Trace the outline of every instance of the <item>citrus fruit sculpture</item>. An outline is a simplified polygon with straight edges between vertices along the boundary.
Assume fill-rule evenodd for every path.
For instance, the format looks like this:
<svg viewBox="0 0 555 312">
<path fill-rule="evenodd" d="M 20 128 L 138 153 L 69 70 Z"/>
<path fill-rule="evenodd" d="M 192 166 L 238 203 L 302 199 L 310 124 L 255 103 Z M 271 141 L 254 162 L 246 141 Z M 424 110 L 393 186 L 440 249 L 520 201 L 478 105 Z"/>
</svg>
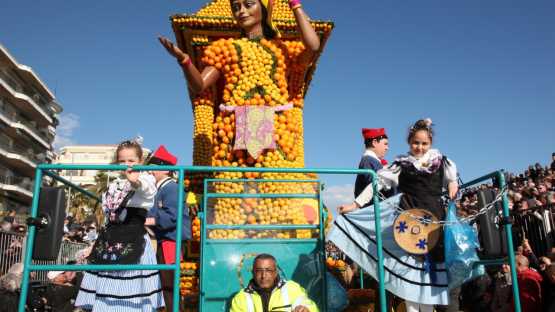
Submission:
<svg viewBox="0 0 555 312">
<path fill-rule="evenodd" d="M 240 28 L 233 17 L 229 0 L 214 0 L 194 14 L 182 14 L 170 16 L 178 47 L 190 56 L 191 61 L 200 71 L 207 66 L 214 66 L 220 73 L 218 82 L 199 93 L 189 92 L 194 116 L 193 147 L 193 166 L 237 167 L 304 168 L 303 110 L 305 96 L 321 52 L 333 28 L 333 23 L 320 21 L 309 22 L 320 38 L 320 49 L 308 63 L 300 57 L 305 49 L 298 30 L 293 12 L 286 0 L 275 0 L 272 15 L 274 24 L 280 32 L 280 38 L 251 40 L 242 37 Z M 218 198 L 210 201 L 206 207 L 208 222 L 212 224 L 318 224 L 318 201 L 314 199 L 266 198 Z M 315 175 L 288 173 L 220 172 L 217 173 L 188 174 L 185 182 L 188 190 L 194 193 L 198 202 L 203 192 L 203 180 L 207 178 L 226 179 L 226 182 L 211 183 L 209 191 L 222 194 L 245 193 L 276 193 L 314 194 L 319 191 L 316 182 L 255 182 L 268 179 L 305 180 L 316 179 Z M 208 235 L 212 239 L 251 238 L 307 238 L 314 234 L 309 231 L 265 231 L 213 230 Z M 259 143 L 241 140 L 242 131 L 256 130 L 267 126 L 271 134 Z M 248 121 L 239 113 L 240 109 L 253 111 L 255 107 L 265 109 L 258 111 L 265 116 L 257 120 L 250 115 Z M 271 125 L 263 124 L 270 119 Z M 236 182 L 231 180 L 248 179 Z"/>
</svg>

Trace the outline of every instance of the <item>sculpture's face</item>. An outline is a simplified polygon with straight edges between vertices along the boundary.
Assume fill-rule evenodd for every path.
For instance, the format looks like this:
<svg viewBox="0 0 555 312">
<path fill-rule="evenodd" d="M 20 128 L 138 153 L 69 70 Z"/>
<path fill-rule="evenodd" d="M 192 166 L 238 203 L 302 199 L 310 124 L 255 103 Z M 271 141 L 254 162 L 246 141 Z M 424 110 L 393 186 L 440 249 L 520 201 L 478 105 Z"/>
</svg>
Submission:
<svg viewBox="0 0 555 312">
<path fill-rule="evenodd" d="M 230 3 L 233 16 L 237 22 L 239 26 L 243 29 L 247 29 L 251 28 L 256 25 L 262 23 L 263 15 L 263 7 L 261 3 L 257 0 L 231 0 L 231 3 Z"/>
</svg>

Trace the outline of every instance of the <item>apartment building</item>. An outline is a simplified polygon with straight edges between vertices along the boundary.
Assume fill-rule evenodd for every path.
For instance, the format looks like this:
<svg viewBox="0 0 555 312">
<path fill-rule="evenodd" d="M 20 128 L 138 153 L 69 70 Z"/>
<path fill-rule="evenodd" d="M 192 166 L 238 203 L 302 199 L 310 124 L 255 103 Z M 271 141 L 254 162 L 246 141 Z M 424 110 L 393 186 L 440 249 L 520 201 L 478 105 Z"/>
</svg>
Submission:
<svg viewBox="0 0 555 312">
<path fill-rule="evenodd" d="M 58 115 L 62 110 L 53 93 L 30 67 L 19 63 L 4 46 L 0 44 L 0 211 L 15 209 L 20 213 L 28 212 L 32 199 L 32 187 L 36 168 L 38 163 L 51 163 L 54 157 L 52 144 L 55 136 L 58 123 Z"/>
</svg>

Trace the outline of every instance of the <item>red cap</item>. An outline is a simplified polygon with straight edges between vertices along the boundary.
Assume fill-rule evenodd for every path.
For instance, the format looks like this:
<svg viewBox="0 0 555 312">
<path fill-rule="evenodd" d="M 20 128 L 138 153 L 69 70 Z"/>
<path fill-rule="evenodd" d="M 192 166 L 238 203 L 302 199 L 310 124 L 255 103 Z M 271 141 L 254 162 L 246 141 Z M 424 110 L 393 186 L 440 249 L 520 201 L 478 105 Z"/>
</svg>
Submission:
<svg viewBox="0 0 555 312">
<path fill-rule="evenodd" d="M 166 149 L 164 145 L 160 145 L 157 150 L 153 153 L 149 162 L 150 163 L 159 163 L 167 165 L 176 165 L 177 163 L 177 159 L 178 158 L 173 155 Z"/>
<path fill-rule="evenodd" d="M 383 128 L 363 128 L 362 130 L 362 134 L 365 140 L 366 139 L 373 139 L 381 136 L 385 136 L 385 129 Z"/>
</svg>

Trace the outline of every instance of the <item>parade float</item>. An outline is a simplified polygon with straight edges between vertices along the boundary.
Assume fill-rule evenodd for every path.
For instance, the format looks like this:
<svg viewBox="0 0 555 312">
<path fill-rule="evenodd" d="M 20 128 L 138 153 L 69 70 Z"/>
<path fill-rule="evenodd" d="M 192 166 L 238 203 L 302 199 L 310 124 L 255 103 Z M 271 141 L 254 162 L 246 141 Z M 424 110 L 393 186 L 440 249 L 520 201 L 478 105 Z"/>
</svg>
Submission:
<svg viewBox="0 0 555 312">
<path fill-rule="evenodd" d="M 34 264 L 32 260 L 53 260 L 58 251 L 46 243 L 55 244 L 61 240 L 62 230 L 57 230 L 60 239 L 53 239 L 53 234 L 63 223 L 64 189 L 55 187 L 56 199 L 39 210 L 43 176 L 48 176 L 101 202 L 97 196 L 60 177 L 52 170 L 100 170 L 121 171 L 130 169 L 123 165 L 63 165 L 41 164 L 37 165 L 29 232 L 24 259 L 24 266 L 18 312 L 25 311 L 31 271 L 81 271 L 169 270 L 174 272 L 174 303 L 182 297 L 182 306 L 173 305 L 173 311 L 227 311 L 233 297 L 251 278 L 252 259 L 261 252 L 275 255 L 280 276 L 297 282 L 307 290 L 308 296 L 316 302 L 321 311 L 330 311 L 328 303 L 336 299 L 329 295 L 326 266 L 337 277 L 345 276 L 348 267 L 342 259 L 325 258 L 324 239 L 324 224 L 327 219 L 320 194 L 323 187 L 315 174 L 370 174 L 376 182 L 377 176 L 374 171 L 345 169 L 304 169 L 303 107 L 305 97 L 319 57 L 334 25 L 330 22 L 308 22 L 319 38 L 318 48 L 309 62 L 300 58 L 307 49 L 297 30 L 298 10 L 293 14 L 289 6 L 298 9 L 299 0 L 280 0 L 275 3 L 273 21 L 281 33 L 279 40 L 259 38 L 245 39 L 231 16 L 230 0 L 214 0 L 194 15 L 173 15 L 171 19 L 178 46 L 189 56 L 178 60 L 182 67 L 215 68 L 225 78 L 199 92 L 190 92 L 194 117 L 193 152 L 193 166 L 133 166 L 132 170 L 147 171 L 177 171 L 178 182 L 188 188 L 187 204 L 201 207 L 198 216 L 192 220 L 193 239 L 187 242 L 184 262 L 172 264 L 124 264 L 104 265 Z M 376 274 L 378 292 L 367 288 L 348 292 L 351 305 L 346 311 L 371 311 L 378 300 L 381 312 L 386 312 L 385 282 L 381 222 L 374 220 L 376 248 L 375 267 L 366 270 Z M 505 231 L 507 250 L 513 250 L 511 225 L 503 171 L 497 171 L 465 184 L 463 188 L 492 178 L 500 191 L 494 200 L 473 217 L 486 213 L 497 203 L 503 206 L 502 224 Z M 509 252 L 515 311 L 520 311 L 514 254 Z M 264 127 L 264 142 L 245 140 L 245 131 Z M 373 199 L 374 215 L 381 215 L 377 183 L 373 183 Z M 178 211 L 183 210 L 184 188 L 178 188 Z M 249 110 L 264 115 L 258 119 L 245 120 Z M 176 232 L 182 231 L 182 214 L 178 212 Z M 502 264 L 505 258 L 483 260 L 487 264 Z M 360 287 L 363 288 L 363 274 L 359 268 Z M 181 250 L 181 240 L 175 244 L 176 251 Z M 442 225 L 452 225 L 458 222 L 451 221 Z M 359 259 L 360 264 L 370 259 Z M 35 233 L 38 237 L 35 251 Z M 361 249 L 368 250 L 367 243 Z"/>
<path fill-rule="evenodd" d="M 199 94 L 189 91 L 194 119 L 193 142 L 193 165 L 219 167 L 287 168 L 304 168 L 303 108 L 305 98 L 320 55 L 334 27 L 332 22 L 310 21 L 320 40 L 320 48 L 310 62 L 305 62 L 299 57 L 305 49 L 293 12 L 286 0 L 275 1 L 272 14 L 274 23 L 281 35 L 278 41 L 262 39 L 257 41 L 242 39 L 241 29 L 233 18 L 229 0 L 214 0 L 195 13 L 174 15 L 170 17 L 178 48 L 189 55 L 193 64 L 200 70 L 207 66 L 215 66 L 225 77 Z M 248 282 L 254 252 L 268 252 L 277 256 L 283 274 L 306 280 L 311 278 L 299 272 L 299 255 L 317 254 L 316 261 L 323 262 L 323 253 L 316 252 L 323 247 L 322 206 L 319 195 L 321 188 L 317 175 L 308 173 L 274 172 L 222 172 L 187 174 L 185 182 L 188 191 L 187 204 L 201 206 L 200 218 L 193 221 L 193 240 L 187 243 L 188 260 L 182 263 L 181 293 L 187 310 L 196 305 L 200 294 L 200 305 L 206 311 L 216 308 L 221 309 L 227 297 Z M 259 143 L 240 139 L 242 128 L 257 127 L 252 118 L 244 121 L 237 112 L 240 108 L 253 106 L 273 108 L 262 112 L 271 122 L 271 140 Z M 315 283 L 313 291 L 318 293 L 319 304 L 324 304 L 321 292 L 324 282 Z M 322 272 L 315 271 L 311 273 L 322 276 Z M 229 264 L 215 265 L 218 261 Z M 211 268 L 203 270 L 207 264 Z"/>
</svg>

